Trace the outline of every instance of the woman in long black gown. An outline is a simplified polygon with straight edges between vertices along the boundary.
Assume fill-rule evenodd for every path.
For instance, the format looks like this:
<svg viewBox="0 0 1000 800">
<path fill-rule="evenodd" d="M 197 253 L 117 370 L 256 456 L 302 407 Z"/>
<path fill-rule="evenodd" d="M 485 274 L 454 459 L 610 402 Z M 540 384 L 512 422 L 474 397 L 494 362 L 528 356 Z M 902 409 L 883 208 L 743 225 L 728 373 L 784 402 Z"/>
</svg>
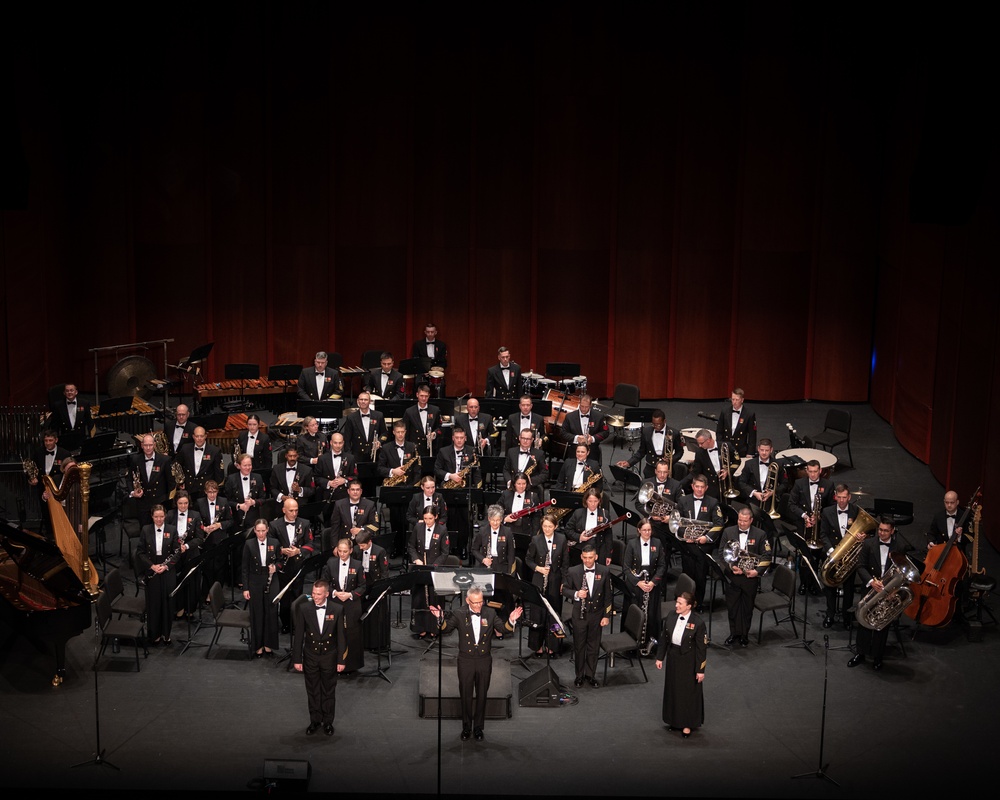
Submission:
<svg viewBox="0 0 1000 800">
<path fill-rule="evenodd" d="M 689 592 L 683 592 L 676 596 L 675 610 L 665 617 L 655 662 L 657 669 L 666 668 L 662 712 L 663 721 L 672 729 L 681 728 L 684 738 L 689 737 L 693 728 L 700 727 L 704 721 L 704 703 L 703 688 L 708 644 L 706 626 L 700 616 L 693 612 L 693 595 Z"/>
</svg>

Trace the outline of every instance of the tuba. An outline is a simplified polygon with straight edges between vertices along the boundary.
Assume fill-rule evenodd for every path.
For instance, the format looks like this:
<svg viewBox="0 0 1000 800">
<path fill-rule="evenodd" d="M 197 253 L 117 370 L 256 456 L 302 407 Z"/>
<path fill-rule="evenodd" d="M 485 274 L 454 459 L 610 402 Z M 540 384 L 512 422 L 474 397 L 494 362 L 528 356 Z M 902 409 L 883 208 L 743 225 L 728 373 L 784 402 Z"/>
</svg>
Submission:
<svg viewBox="0 0 1000 800">
<path fill-rule="evenodd" d="M 855 569 L 859 561 L 864 541 L 856 539 L 856 534 L 861 532 L 868 534 L 877 528 L 879 522 L 864 510 L 858 507 L 858 514 L 837 546 L 831 550 L 821 567 L 820 576 L 823 582 L 827 587 L 836 588 L 845 582 Z"/>
<path fill-rule="evenodd" d="M 648 480 L 643 482 L 638 491 L 637 496 L 637 502 L 643 504 L 645 513 L 649 516 L 654 517 L 665 517 L 670 516 L 674 509 L 676 504 L 672 501 L 657 493 L 654 490 L 655 485 L 653 481 Z"/>
<path fill-rule="evenodd" d="M 875 631 L 880 631 L 897 619 L 912 602 L 915 596 L 908 585 L 920 579 L 920 572 L 906 557 L 900 554 L 890 553 L 891 564 L 882 576 L 883 590 L 877 591 L 872 587 L 865 596 L 855 607 L 855 617 L 859 624 L 868 629 Z"/>
</svg>

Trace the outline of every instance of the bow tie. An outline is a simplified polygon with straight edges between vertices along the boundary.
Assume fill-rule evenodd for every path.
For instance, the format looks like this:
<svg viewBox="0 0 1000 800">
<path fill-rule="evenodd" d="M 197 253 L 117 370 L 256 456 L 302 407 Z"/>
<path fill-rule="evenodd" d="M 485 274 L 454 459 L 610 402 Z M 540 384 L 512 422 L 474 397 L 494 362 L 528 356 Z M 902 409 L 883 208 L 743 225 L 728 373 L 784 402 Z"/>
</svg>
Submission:
<svg viewBox="0 0 1000 800">
<path fill-rule="evenodd" d="M 522 499 L 522 495 L 520 494 L 519 494 L 515 496 L 518 499 Z"/>
<path fill-rule="evenodd" d="M 315 375 L 317 377 L 325 377 L 325 373 L 323 372 L 316 372 Z"/>
<path fill-rule="evenodd" d="M 251 434 L 248 435 L 248 440 L 252 440 L 255 439 L 255 435 Z"/>
<path fill-rule="evenodd" d="M 213 501 L 212 500 L 209 504 L 209 506 L 214 506 L 217 504 Z"/>
<path fill-rule="evenodd" d="M 712 448 L 708 450 L 709 453 L 713 452 L 717 452 L 717 448 Z"/>
<path fill-rule="evenodd" d="M 203 452 L 204 451 L 204 447 L 195 447 L 195 450 L 201 452 Z"/>
<path fill-rule="evenodd" d="M 649 542 L 643 542 L 642 545 L 643 547 L 647 547 L 649 546 Z"/>
<path fill-rule="evenodd" d="M 164 531 L 160 528 L 157 528 L 156 531 L 157 534 L 162 534 L 163 532 Z"/>
<path fill-rule="evenodd" d="M 592 568 L 588 568 L 590 569 L 585 569 L 585 573 L 594 573 L 596 569 Z"/>
<path fill-rule="evenodd" d="M 682 622 L 685 621 L 686 617 L 682 616 L 681 616 L 677 619 Z"/>
<path fill-rule="evenodd" d="M 369 418 L 370 416 L 370 414 L 361 414 L 362 418 Z"/>
<path fill-rule="evenodd" d="M 321 610 L 326 609 L 326 605 L 322 605 L 320 606 L 316 606 L 314 607 L 318 610 Z"/>
<path fill-rule="evenodd" d="M 523 416 L 522 414 L 521 419 L 524 420 L 530 420 L 530 416 Z"/>
<path fill-rule="evenodd" d="M 504 371 L 509 371 L 510 367 L 508 366 L 501 366 L 501 370 Z"/>
<path fill-rule="evenodd" d="M 46 451 L 46 455 L 52 455 L 54 456 L 56 452 L 57 451 L 53 450 L 51 451 Z"/>
<path fill-rule="evenodd" d="M 955 519 L 956 517 L 956 515 L 952 514 L 948 514 L 947 517 L 949 519 Z"/>
<path fill-rule="evenodd" d="M 76 400 L 68 400 L 66 401 L 67 405 L 74 405 L 76 404 Z"/>
<path fill-rule="evenodd" d="M 818 485 L 819 482 L 817 481 L 810 481 L 809 484 L 810 486 L 814 486 Z"/>
<path fill-rule="evenodd" d="M 146 458 L 145 461 L 147 463 L 153 462 L 154 460 L 154 458 Z"/>
<path fill-rule="evenodd" d="M 580 467 L 584 467 L 586 466 L 585 462 L 578 462 L 578 466 Z"/>
</svg>

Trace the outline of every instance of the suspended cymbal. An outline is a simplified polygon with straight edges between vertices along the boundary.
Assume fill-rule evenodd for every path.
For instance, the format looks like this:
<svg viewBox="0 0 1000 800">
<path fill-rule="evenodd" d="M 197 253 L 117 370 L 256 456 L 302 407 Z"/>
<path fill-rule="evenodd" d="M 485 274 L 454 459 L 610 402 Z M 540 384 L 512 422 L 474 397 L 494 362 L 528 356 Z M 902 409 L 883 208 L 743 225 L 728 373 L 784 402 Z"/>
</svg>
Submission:
<svg viewBox="0 0 1000 800">
<path fill-rule="evenodd" d="M 605 420 L 609 427 L 620 428 L 624 428 L 626 423 L 623 415 L 606 415 Z"/>
<path fill-rule="evenodd" d="M 858 496 L 870 497 L 873 495 L 869 492 L 859 490 L 857 491 L 852 491 L 850 495 Z"/>
</svg>

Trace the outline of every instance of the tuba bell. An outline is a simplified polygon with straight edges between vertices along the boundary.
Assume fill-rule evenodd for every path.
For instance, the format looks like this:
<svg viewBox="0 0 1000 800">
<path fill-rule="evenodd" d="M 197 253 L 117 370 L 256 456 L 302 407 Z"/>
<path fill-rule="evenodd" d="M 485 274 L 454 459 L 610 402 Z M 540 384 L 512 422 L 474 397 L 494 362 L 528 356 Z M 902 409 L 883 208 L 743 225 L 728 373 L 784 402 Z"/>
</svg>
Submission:
<svg viewBox="0 0 1000 800">
<path fill-rule="evenodd" d="M 823 563 L 820 570 L 820 578 L 827 587 L 835 588 L 843 584 L 854 571 L 859 561 L 864 541 L 857 538 L 855 534 L 862 533 L 868 534 L 877 528 L 878 523 L 876 519 L 859 507 L 858 514 L 836 547 L 832 549 Z"/>
<path fill-rule="evenodd" d="M 668 517 L 674 509 L 675 503 L 662 495 L 655 492 L 655 482 L 648 480 L 642 483 L 638 491 L 636 498 L 639 503 L 643 505 L 644 510 L 647 515 L 653 517 Z"/>
<path fill-rule="evenodd" d="M 855 608 L 855 617 L 858 623 L 869 630 L 880 631 L 893 622 L 913 601 L 915 595 L 908 585 L 920 579 L 920 570 L 902 554 L 890 553 L 892 563 L 882 576 L 883 590 L 877 591 L 872 587 Z"/>
</svg>

